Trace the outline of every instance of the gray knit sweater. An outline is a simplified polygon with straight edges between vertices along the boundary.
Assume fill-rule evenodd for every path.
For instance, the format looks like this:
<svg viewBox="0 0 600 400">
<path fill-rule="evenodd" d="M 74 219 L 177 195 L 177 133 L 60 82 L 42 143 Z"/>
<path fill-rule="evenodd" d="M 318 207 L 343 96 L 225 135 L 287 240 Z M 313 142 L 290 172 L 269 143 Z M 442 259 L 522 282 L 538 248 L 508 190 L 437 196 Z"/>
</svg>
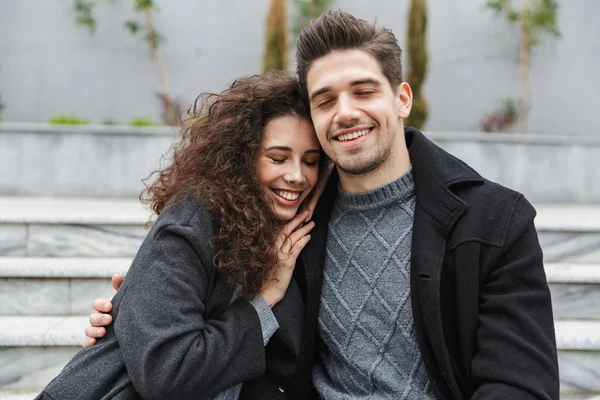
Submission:
<svg viewBox="0 0 600 400">
<path fill-rule="evenodd" d="M 327 349 L 322 355 L 322 362 L 313 369 L 313 383 L 322 397 L 329 400 L 365 398 L 374 399 L 424 399 L 433 398 L 428 377 L 416 339 L 410 300 L 410 271 L 412 226 L 416 200 L 411 169 L 398 180 L 367 193 L 351 194 L 339 189 L 330 220 L 326 250 L 326 257 L 318 329 Z"/>
</svg>

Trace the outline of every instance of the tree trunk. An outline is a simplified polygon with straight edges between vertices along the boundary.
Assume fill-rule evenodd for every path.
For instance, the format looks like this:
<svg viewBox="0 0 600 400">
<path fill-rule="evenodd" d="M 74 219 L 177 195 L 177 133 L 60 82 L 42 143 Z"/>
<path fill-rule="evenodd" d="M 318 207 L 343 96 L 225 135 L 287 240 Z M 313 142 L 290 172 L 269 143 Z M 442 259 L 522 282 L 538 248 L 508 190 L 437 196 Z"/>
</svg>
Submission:
<svg viewBox="0 0 600 400">
<path fill-rule="evenodd" d="M 527 123 L 530 106 L 529 58 L 531 45 L 531 32 L 529 20 L 529 12 L 532 1 L 527 1 L 524 5 L 521 12 L 521 37 L 520 60 L 520 71 L 521 89 L 519 110 L 518 123 L 519 133 L 524 134 L 527 129 Z"/>
<path fill-rule="evenodd" d="M 405 122 L 407 126 L 412 126 L 421 130 L 427 119 L 428 113 L 428 106 L 423 93 L 423 86 L 427 72 L 428 66 L 427 31 L 427 7 L 426 0 L 411 0 L 408 23 L 407 38 L 408 63 L 409 69 L 406 81 L 410 84 L 413 94 L 413 103 L 410 116 Z"/>
<path fill-rule="evenodd" d="M 166 77 L 164 70 L 162 59 L 158 51 L 158 45 L 155 38 L 150 40 L 149 40 L 152 56 L 156 64 L 157 68 L 157 72 L 160 84 L 162 88 L 162 93 L 167 101 L 171 102 L 171 97 L 167 82 Z M 155 31 L 153 25 L 152 16 L 150 7 L 145 7 L 143 12 L 144 14 L 147 31 L 149 35 L 155 35 Z"/>
<path fill-rule="evenodd" d="M 263 61 L 262 72 L 277 71 L 283 71 L 287 70 L 287 23 L 286 0 L 270 0 L 270 3 L 267 17 L 266 34 L 265 51 Z"/>
</svg>

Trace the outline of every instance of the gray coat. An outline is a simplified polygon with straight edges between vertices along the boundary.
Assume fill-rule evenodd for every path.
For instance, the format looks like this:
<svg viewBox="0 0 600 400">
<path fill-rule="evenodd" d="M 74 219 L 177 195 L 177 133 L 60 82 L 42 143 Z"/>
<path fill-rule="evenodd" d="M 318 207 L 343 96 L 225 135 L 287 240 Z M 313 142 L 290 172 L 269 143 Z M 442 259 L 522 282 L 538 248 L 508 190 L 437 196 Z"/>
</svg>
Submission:
<svg viewBox="0 0 600 400">
<path fill-rule="evenodd" d="M 265 354 L 260 320 L 253 306 L 245 300 L 238 300 L 229 305 L 233 291 L 217 276 L 209 240 L 213 235 L 213 221 L 208 212 L 190 200 L 185 199 L 164 209 L 144 241 L 128 272 L 126 280 L 113 299 L 113 312 L 114 324 L 108 327 L 107 334 L 97 345 L 81 350 L 37 398 L 58 400 L 139 399 L 197 399 L 208 398 L 240 382 L 262 375 L 265 370 Z"/>
</svg>

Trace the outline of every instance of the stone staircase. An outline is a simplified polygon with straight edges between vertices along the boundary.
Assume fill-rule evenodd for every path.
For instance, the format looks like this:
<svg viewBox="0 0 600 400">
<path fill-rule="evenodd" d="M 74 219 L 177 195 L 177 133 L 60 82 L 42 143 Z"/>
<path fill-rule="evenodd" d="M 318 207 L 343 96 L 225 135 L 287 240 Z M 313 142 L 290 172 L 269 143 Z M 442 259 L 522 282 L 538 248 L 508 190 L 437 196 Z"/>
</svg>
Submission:
<svg viewBox="0 0 600 400">
<path fill-rule="evenodd" d="M 113 296 L 109 278 L 116 272 L 125 273 L 147 231 L 144 226 L 150 214 L 136 199 L 107 199 L 97 200 L 6 197 L 0 199 L 0 400 L 21 400 L 33 398 L 79 349 L 93 299 Z M 553 298 L 561 377 L 561 399 L 590 399 L 600 395 L 600 206 L 561 206 L 539 205 L 536 223 L 545 256 L 545 266 Z"/>
<path fill-rule="evenodd" d="M 108 199 L 98 200 L 5 197 L 0 199 L 0 400 L 32 399 L 80 348 L 93 298 L 110 298 L 114 293 L 109 278 L 115 273 L 125 273 L 147 231 L 144 227 L 150 213 L 135 199 Z"/>
<path fill-rule="evenodd" d="M 544 251 L 545 269 L 552 295 L 560 370 L 561 390 L 565 398 L 586 398 L 600 395 L 600 206 L 565 205 L 559 206 L 540 206 L 536 207 L 538 211 L 536 222 L 541 245 Z"/>
</svg>

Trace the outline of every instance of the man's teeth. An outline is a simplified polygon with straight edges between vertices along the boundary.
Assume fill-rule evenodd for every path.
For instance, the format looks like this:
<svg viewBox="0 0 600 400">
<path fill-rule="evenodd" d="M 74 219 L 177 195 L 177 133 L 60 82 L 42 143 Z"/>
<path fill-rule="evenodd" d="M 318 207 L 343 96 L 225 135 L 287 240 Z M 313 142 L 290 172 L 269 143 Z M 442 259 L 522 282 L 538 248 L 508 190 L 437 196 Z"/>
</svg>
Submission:
<svg viewBox="0 0 600 400">
<path fill-rule="evenodd" d="M 361 136 L 363 136 L 367 134 L 370 130 L 371 129 L 365 129 L 360 131 L 359 131 L 342 135 L 338 136 L 336 139 L 339 141 L 345 141 L 355 139 Z"/>
<path fill-rule="evenodd" d="M 276 190 L 273 191 L 279 196 L 287 200 L 288 200 L 292 201 L 297 199 L 299 197 L 299 193 L 292 193 L 284 191 Z"/>
</svg>

